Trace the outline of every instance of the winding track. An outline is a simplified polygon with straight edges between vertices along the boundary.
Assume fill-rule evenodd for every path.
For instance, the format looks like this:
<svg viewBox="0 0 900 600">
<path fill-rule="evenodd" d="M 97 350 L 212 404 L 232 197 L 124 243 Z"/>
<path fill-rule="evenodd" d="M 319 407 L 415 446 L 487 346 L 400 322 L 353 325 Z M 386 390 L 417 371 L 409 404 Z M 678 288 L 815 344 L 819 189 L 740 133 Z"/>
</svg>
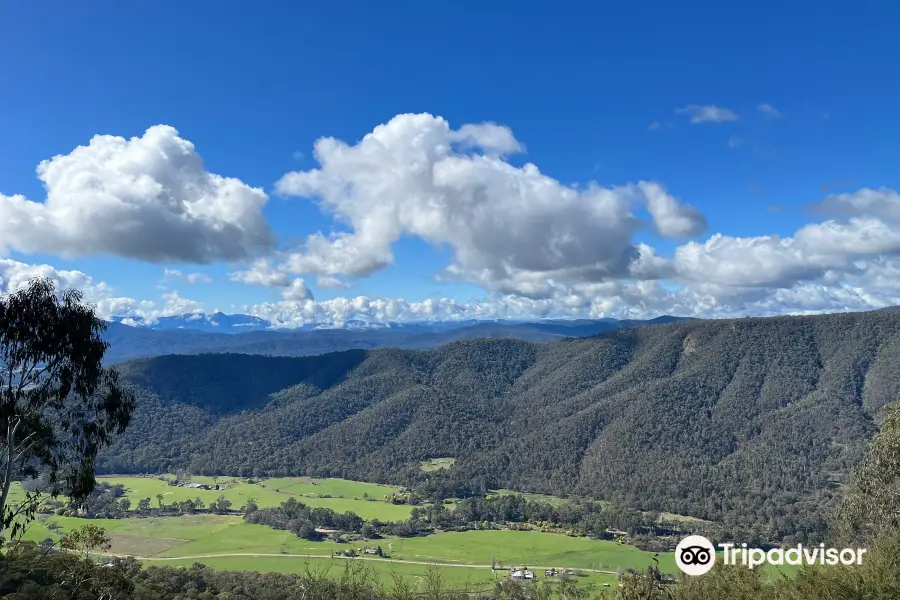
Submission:
<svg viewBox="0 0 900 600">
<path fill-rule="evenodd" d="M 427 561 L 395 560 L 372 557 L 348 557 L 325 555 L 258 553 L 223 553 L 221 554 L 207 554 L 173 557 L 161 557 L 155 556 L 147 557 L 133 556 L 136 560 L 145 561 L 171 561 L 226 557 L 260 557 L 305 558 L 332 558 L 338 560 L 354 560 L 373 561 L 391 564 L 402 564 L 429 565 L 445 567 L 482 568 L 492 569 L 492 565 L 432 562 Z M 616 574 L 616 571 L 568 567 L 562 567 L 558 566 L 534 566 L 529 568 L 536 570 L 545 570 L 553 568 L 560 569 L 571 568 L 572 570 L 604 574 Z M 132 555 L 119 555 L 123 557 Z"/>
</svg>

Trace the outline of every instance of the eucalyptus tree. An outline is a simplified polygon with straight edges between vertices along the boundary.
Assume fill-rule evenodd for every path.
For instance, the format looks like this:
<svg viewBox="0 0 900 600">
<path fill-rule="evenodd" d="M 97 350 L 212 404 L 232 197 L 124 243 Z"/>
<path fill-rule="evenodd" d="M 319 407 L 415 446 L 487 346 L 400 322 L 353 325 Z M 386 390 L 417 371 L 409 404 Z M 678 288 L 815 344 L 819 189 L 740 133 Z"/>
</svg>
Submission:
<svg viewBox="0 0 900 600">
<path fill-rule="evenodd" d="M 95 487 L 94 464 L 97 453 L 128 426 L 135 398 L 120 382 L 116 371 L 104 368 L 101 361 L 108 346 L 101 336 L 107 325 L 76 289 L 59 292 L 51 280 L 37 277 L 26 285 L 0 298 L 0 434 L 3 438 L 0 463 L 0 540 L 15 537 L 33 517 L 42 497 L 63 493 L 76 502 L 84 500 Z M 10 488 L 14 481 L 28 481 L 24 501 L 10 502 Z"/>
</svg>

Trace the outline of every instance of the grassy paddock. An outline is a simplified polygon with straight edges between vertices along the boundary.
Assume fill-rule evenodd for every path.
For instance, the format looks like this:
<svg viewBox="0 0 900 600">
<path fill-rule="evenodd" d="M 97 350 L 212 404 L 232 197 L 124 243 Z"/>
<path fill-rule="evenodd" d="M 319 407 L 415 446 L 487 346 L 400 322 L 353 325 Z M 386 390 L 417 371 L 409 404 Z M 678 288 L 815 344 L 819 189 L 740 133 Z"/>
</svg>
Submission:
<svg viewBox="0 0 900 600">
<path fill-rule="evenodd" d="M 353 512 L 365 519 L 379 519 L 383 521 L 401 521 L 409 518 L 411 507 L 384 502 L 384 496 L 400 488 L 338 479 L 282 478 L 263 480 L 253 484 L 241 479 L 225 477 L 216 478 L 196 476 L 191 478 L 191 482 L 205 484 L 219 484 L 225 486 L 222 490 L 205 490 L 171 486 L 155 477 L 127 476 L 106 476 L 98 478 L 98 482 L 123 485 L 134 510 L 141 499 L 150 497 L 153 508 L 158 504 L 157 495 L 162 494 L 164 503 L 178 502 L 200 498 L 207 506 L 223 495 L 231 502 L 234 508 L 240 508 L 252 500 L 262 507 L 277 506 L 292 497 L 310 506 L 329 508 L 337 512 Z M 361 499 L 366 494 L 375 500 L 369 501 Z"/>
<path fill-rule="evenodd" d="M 335 478 L 317 479 L 296 477 L 288 478 L 272 478 L 261 481 L 259 485 L 262 487 L 284 493 L 295 495 L 329 495 L 336 498 L 361 499 L 365 496 L 378 500 L 384 500 L 385 496 L 398 491 L 400 487 L 353 481 Z"/>
<path fill-rule="evenodd" d="M 353 568 L 362 568 L 384 585 L 390 587 L 394 575 L 413 580 L 420 584 L 424 581 L 427 566 L 400 562 L 368 560 L 328 559 L 296 557 L 226 557 L 146 562 L 147 566 L 170 566 L 189 567 L 197 562 L 217 570 L 257 570 L 263 572 L 276 572 L 290 574 L 300 574 L 309 570 L 327 573 L 329 577 L 341 578 L 348 562 L 353 562 Z M 443 581 L 448 589 L 479 591 L 489 589 L 495 581 L 504 579 L 508 573 L 501 571 L 493 571 L 489 568 L 463 567 L 440 567 L 440 573 Z M 578 583 L 600 585 L 604 583 L 615 584 L 615 576 L 604 574 L 587 574 L 577 579 Z"/>
<path fill-rule="evenodd" d="M 104 528 L 112 537 L 114 553 L 148 557 L 175 558 L 219 554 L 254 554 L 327 555 L 355 545 L 328 541 L 314 542 L 298 538 L 290 532 L 245 523 L 239 516 L 187 515 L 183 516 L 116 519 L 85 519 L 53 516 L 43 522 L 32 523 L 25 538 L 37 541 L 54 536 L 46 526 L 54 521 L 64 533 L 88 523 Z M 616 571 L 620 568 L 645 568 L 650 562 L 651 553 L 611 542 L 529 531 L 490 530 L 486 531 L 452 532 L 412 538 L 388 538 L 370 541 L 369 545 L 380 545 L 397 561 L 431 562 L 467 565 L 490 565 L 492 558 L 506 566 L 521 565 L 568 567 Z M 663 570 L 674 570 L 674 561 L 670 553 L 661 556 Z"/>
<path fill-rule="evenodd" d="M 489 530 L 484 531 L 450 532 L 421 537 L 388 540 L 381 545 L 396 559 L 423 561 L 450 562 L 464 564 L 490 564 L 492 558 L 506 566 L 518 566 L 565 567 L 613 571 L 630 568 L 643 570 L 650 564 L 653 554 L 627 545 L 620 545 L 614 542 L 530 531 Z M 660 568 L 667 572 L 675 572 L 674 553 L 662 553 L 660 557 Z"/>
<path fill-rule="evenodd" d="M 493 573 L 489 567 L 492 561 L 503 566 L 530 566 L 542 577 L 544 567 L 585 569 L 578 581 L 598 584 L 613 583 L 614 575 L 588 572 L 592 570 L 616 571 L 630 568 L 643 571 L 651 562 L 652 553 L 616 543 L 531 531 L 496 530 L 440 533 L 431 536 L 411 538 L 391 538 L 341 545 L 330 541 L 312 542 L 298 538 L 289 532 L 243 522 L 240 516 L 201 515 L 135 518 L 111 520 L 50 516 L 31 523 L 25 538 L 36 541 L 59 536 L 47 526 L 55 522 L 61 534 L 90 523 L 103 528 L 110 534 L 113 554 L 138 556 L 148 565 L 190 566 L 197 561 L 215 569 L 304 573 L 308 567 L 329 569 L 329 576 L 342 576 L 344 564 L 349 561 L 368 568 L 388 583 L 392 573 L 419 581 L 424 577 L 426 565 L 416 563 L 442 563 L 440 570 L 447 583 L 455 589 L 463 588 L 468 580 L 470 589 L 479 589 L 506 575 L 502 571 Z M 331 553 L 359 545 L 381 545 L 391 560 L 330 559 Z M 765 576 L 769 579 L 796 574 L 796 567 L 767 568 Z M 666 572 L 676 572 L 673 553 L 661 553 L 660 568 Z"/>
</svg>

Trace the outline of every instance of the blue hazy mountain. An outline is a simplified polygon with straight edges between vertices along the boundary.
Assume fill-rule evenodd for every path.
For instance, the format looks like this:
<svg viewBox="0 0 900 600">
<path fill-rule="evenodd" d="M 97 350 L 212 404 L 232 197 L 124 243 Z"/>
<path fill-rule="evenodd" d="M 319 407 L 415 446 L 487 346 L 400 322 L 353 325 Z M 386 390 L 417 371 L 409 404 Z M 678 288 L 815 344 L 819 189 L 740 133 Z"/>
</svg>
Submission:
<svg viewBox="0 0 900 600">
<path fill-rule="evenodd" d="M 173 329 L 201 331 L 231 334 L 267 330 L 271 328 L 272 324 L 265 320 L 251 315 L 237 314 L 229 315 L 219 312 L 208 314 L 202 313 L 191 313 L 175 316 L 161 317 L 153 323 L 147 323 L 133 319 L 136 323 L 136 327 L 145 328 L 157 331 L 173 330 Z M 112 322 L 120 323 L 126 318 L 122 317 L 113 317 Z"/>
<path fill-rule="evenodd" d="M 408 349 L 430 349 L 452 341 L 482 338 L 509 338 L 535 342 L 545 342 L 574 337 L 586 337 L 621 328 L 667 323 L 689 319 L 664 315 L 653 320 L 577 319 L 573 320 L 545 319 L 530 321 L 505 320 L 398 323 L 371 323 L 358 319 L 340 324 L 312 324 L 296 329 L 273 329 L 269 321 L 249 315 L 226 315 L 218 312 L 210 314 L 199 313 L 165 317 L 146 324 L 114 318 L 103 336 L 111 344 L 106 356 L 107 363 L 115 363 L 130 359 L 170 354 L 231 353 L 279 356 L 305 356 L 352 349 L 371 349 L 389 347 Z"/>
</svg>

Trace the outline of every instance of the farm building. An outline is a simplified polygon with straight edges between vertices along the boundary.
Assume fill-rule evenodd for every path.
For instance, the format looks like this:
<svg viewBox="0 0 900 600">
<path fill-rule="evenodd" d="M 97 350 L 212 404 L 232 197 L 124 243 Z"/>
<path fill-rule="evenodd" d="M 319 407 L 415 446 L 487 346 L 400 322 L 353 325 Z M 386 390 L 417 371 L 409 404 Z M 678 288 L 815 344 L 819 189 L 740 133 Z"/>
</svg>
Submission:
<svg viewBox="0 0 900 600">
<path fill-rule="evenodd" d="M 513 567 L 510 571 L 509 579 L 515 581 L 531 581 L 535 580 L 535 576 L 533 572 L 527 568 L 523 568 Z"/>
<path fill-rule="evenodd" d="M 340 532 L 338 530 L 326 528 L 316 527 L 314 530 L 316 534 L 324 535 L 335 534 Z"/>
</svg>

